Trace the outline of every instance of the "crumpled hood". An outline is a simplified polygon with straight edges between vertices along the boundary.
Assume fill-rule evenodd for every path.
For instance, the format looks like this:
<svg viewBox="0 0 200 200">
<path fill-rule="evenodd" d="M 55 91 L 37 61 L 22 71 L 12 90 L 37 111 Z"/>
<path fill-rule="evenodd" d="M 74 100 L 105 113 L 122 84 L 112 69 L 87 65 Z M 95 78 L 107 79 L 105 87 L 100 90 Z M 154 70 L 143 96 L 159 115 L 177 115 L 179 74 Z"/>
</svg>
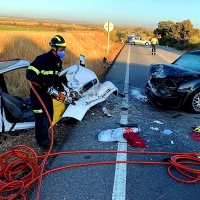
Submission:
<svg viewBox="0 0 200 200">
<path fill-rule="evenodd" d="M 171 64 L 151 64 L 149 70 L 149 75 L 153 77 L 158 78 L 175 77 L 191 76 L 194 75 L 200 75 L 200 72 L 193 70 L 189 69 L 185 69 L 177 65 Z"/>
</svg>

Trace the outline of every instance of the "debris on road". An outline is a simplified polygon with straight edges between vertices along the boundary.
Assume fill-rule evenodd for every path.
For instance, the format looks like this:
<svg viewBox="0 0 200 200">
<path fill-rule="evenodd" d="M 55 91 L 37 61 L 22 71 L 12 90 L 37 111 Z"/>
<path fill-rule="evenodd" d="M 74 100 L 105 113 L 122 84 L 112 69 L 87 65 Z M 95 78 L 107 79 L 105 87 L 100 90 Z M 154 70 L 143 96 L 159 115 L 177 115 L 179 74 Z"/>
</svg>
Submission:
<svg viewBox="0 0 200 200">
<path fill-rule="evenodd" d="M 152 130 L 158 131 L 160 129 L 157 127 L 153 128 L 155 127 L 150 127 L 151 131 Z"/>
<path fill-rule="evenodd" d="M 101 131 L 99 135 L 98 136 L 98 141 L 105 142 L 117 141 L 120 142 L 127 142 L 126 139 L 123 138 L 124 128 L 119 128 L 115 129 L 109 129 L 105 131 Z"/>
<path fill-rule="evenodd" d="M 176 114 L 171 117 L 172 118 L 177 118 L 184 115 L 180 114 Z"/>
<path fill-rule="evenodd" d="M 198 117 L 194 116 L 195 119 L 200 119 L 200 117 Z"/>
<path fill-rule="evenodd" d="M 127 109 L 129 108 L 125 107 L 120 108 L 123 110 L 121 111 L 129 110 Z"/>
<path fill-rule="evenodd" d="M 142 139 L 139 135 L 139 129 L 135 127 L 136 128 L 127 127 L 125 128 L 109 129 L 105 131 L 101 131 L 99 135 L 98 136 L 98 141 L 105 142 L 115 141 L 122 142 L 128 142 L 129 145 L 138 148 L 146 148 L 146 144 L 145 140 Z"/>
<path fill-rule="evenodd" d="M 200 142 L 200 133 L 196 132 L 189 132 L 191 133 L 187 133 L 190 135 L 194 141 L 199 142 Z"/>
<path fill-rule="evenodd" d="M 125 97 L 125 94 L 121 93 L 119 93 L 118 96 L 121 97 Z"/>
<path fill-rule="evenodd" d="M 171 135 L 169 134 L 174 133 L 170 130 L 166 129 L 161 132 L 166 135 Z"/>
<path fill-rule="evenodd" d="M 198 126 L 194 128 L 193 132 L 196 132 L 200 133 L 200 126 Z"/>
<path fill-rule="evenodd" d="M 157 120 L 153 121 L 158 124 L 165 124 Z"/>
<path fill-rule="evenodd" d="M 146 148 L 146 144 L 145 140 L 144 140 L 140 137 L 138 133 L 129 133 L 127 132 L 123 134 L 123 137 L 127 140 L 129 145 L 137 148 Z"/>
<path fill-rule="evenodd" d="M 120 125 L 120 127 L 134 127 L 138 128 L 138 133 L 140 130 L 140 129 L 138 125 L 139 124 L 126 124 L 116 123 Z"/>
<path fill-rule="evenodd" d="M 112 116 L 108 111 L 105 105 L 102 105 L 102 109 L 105 115 L 109 116 L 107 117 L 112 117 Z"/>
<path fill-rule="evenodd" d="M 143 100 L 141 101 L 147 102 L 148 101 L 147 97 L 141 94 L 139 90 L 141 89 L 138 88 L 134 88 L 131 92 L 131 94 L 139 100 Z"/>
<path fill-rule="evenodd" d="M 123 134 L 125 133 L 129 133 L 133 134 L 134 133 L 138 133 L 139 131 L 140 130 L 136 127 L 128 127 L 124 128 L 110 129 L 109 129 L 105 131 L 101 131 L 99 135 L 98 136 L 98 141 L 107 142 L 115 141 L 122 142 L 127 142 L 125 138 L 124 140 Z"/>
</svg>

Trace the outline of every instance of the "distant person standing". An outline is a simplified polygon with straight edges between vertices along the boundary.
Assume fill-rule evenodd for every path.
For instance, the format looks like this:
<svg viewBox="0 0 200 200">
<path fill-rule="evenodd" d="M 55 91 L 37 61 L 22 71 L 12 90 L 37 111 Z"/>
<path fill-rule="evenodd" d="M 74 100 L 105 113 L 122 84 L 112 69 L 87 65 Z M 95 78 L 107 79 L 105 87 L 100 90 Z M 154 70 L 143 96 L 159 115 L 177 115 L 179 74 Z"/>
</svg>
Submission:
<svg viewBox="0 0 200 200">
<path fill-rule="evenodd" d="M 155 55 L 156 53 L 156 45 L 158 44 L 158 40 L 156 36 L 154 36 L 154 38 L 153 36 L 151 40 L 152 48 L 152 55 Z"/>
</svg>

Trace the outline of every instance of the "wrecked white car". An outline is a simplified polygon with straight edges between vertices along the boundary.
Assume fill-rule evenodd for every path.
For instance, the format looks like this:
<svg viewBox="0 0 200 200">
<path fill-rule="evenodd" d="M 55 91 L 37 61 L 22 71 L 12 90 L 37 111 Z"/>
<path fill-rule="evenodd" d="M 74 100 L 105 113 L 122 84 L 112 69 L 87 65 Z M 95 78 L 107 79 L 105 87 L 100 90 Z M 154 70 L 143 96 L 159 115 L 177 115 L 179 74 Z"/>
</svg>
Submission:
<svg viewBox="0 0 200 200">
<path fill-rule="evenodd" d="M 53 101 L 60 103 L 63 109 L 57 118 L 73 118 L 77 120 L 81 121 L 88 110 L 93 106 L 101 102 L 105 101 L 107 97 L 113 93 L 117 95 L 118 94 L 118 90 L 111 82 L 107 81 L 103 83 L 100 83 L 95 73 L 88 69 L 79 65 L 73 65 L 62 71 L 60 75 L 63 85 L 65 89 L 65 94 L 73 99 L 74 104 L 64 104 L 55 100 Z M 34 115 L 32 110 L 31 103 L 25 99 L 24 99 L 19 96 L 15 96 L 9 93 L 7 89 L 7 84 L 5 79 L 6 73 L 11 73 L 16 70 L 23 68 L 27 68 L 31 62 L 23 60 L 17 59 L 16 60 L 0 61 L 0 132 L 9 131 L 14 131 L 24 129 L 33 128 L 35 123 Z M 56 105 L 53 110 L 56 111 Z M 19 77 L 14 77 L 17 79 Z"/>
</svg>

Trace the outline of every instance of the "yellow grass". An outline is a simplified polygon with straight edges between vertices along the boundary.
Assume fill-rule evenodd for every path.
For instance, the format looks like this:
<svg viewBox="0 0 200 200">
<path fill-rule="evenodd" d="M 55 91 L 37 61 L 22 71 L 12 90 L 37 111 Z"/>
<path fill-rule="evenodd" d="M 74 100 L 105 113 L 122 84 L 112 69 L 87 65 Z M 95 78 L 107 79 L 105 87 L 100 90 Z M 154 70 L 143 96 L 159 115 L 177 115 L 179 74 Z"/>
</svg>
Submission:
<svg viewBox="0 0 200 200">
<path fill-rule="evenodd" d="M 101 78 L 104 74 L 106 69 L 102 62 L 104 56 L 108 57 L 112 61 L 116 55 L 120 50 L 122 48 L 122 44 L 111 43 L 110 48 L 110 52 L 108 56 L 106 55 L 107 49 L 107 38 L 105 34 L 98 32 L 87 32 L 75 31 L 62 33 L 54 32 L 43 32 L 9 31 L 0 31 L 0 60 L 13 59 L 19 58 L 24 60 L 33 61 L 35 57 L 43 53 L 47 52 L 50 48 L 48 44 L 51 38 L 56 34 L 60 34 L 65 38 L 67 45 L 66 55 L 63 62 L 64 69 L 74 64 L 79 64 L 79 55 L 83 53 L 86 57 L 86 67 L 93 70 Z M 29 88 L 24 89 L 28 83 L 25 77 L 25 72 L 16 72 L 15 74 L 11 73 L 5 77 L 7 82 L 9 82 L 10 86 L 8 89 L 11 94 L 13 93 L 23 97 L 27 96 Z"/>
</svg>

